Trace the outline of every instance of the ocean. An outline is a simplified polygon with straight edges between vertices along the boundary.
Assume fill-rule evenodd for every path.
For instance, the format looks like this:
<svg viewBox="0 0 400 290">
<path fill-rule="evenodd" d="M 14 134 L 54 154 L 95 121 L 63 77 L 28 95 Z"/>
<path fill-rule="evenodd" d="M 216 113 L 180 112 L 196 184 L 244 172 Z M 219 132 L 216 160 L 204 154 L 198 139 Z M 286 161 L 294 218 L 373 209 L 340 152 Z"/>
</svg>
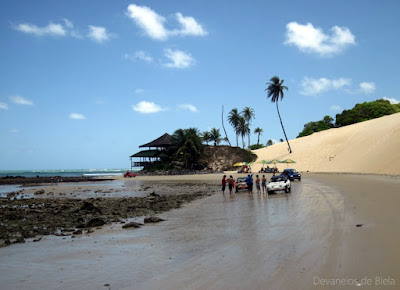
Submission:
<svg viewBox="0 0 400 290">
<path fill-rule="evenodd" d="M 35 177 L 37 176 L 41 177 L 52 176 L 71 177 L 94 176 L 114 176 L 123 175 L 126 171 L 131 169 L 124 168 L 120 169 L 74 169 L 52 170 L 0 170 L 0 177 L 11 176 Z M 131 172 L 136 172 L 141 170 L 143 168 L 133 168 Z"/>
</svg>

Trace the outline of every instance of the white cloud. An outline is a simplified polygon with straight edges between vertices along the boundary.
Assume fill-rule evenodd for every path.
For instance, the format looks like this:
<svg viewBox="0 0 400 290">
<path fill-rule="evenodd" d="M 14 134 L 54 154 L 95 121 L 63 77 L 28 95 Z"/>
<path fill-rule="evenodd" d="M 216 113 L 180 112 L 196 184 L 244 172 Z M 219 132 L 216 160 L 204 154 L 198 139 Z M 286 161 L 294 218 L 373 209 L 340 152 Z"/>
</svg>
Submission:
<svg viewBox="0 0 400 290">
<path fill-rule="evenodd" d="M 141 88 L 137 89 L 133 92 L 136 94 L 141 94 L 145 92 L 145 90 L 143 89 L 139 89 Z"/>
<path fill-rule="evenodd" d="M 7 110 L 8 108 L 8 104 L 1 102 L 0 103 L 0 109 Z"/>
<path fill-rule="evenodd" d="M 136 23 L 140 27 L 141 27 L 148 36 L 154 39 L 160 40 L 164 40 L 168 38 L 168 33 L 164 26 L 165 18 L 159 15 L 151 9 L 145 6 L 139 6 L 131 3 L 128 7 L 128 16 L 132 18 Z"/>
<path fill-rule="evenodd" d="M 92 40 L 99 43 L 102 43 L 109 40 L 110 38 L 110 36 L 106 29 L 107 28 L 102 27 L 89 25 L 89 30 L 88 37 Z"/>
<path fill-rule="evenodd" d="M 66 19 L 63 19 L 65 26 L 72 29 L 74 26 L 72 22 L 68 19 L 64 18 Z"/>
<path fill-rule="evenodd" d="M 343 109 L 339 106 L 337 105 L 332 105 L 330 109 L 334 111 L 339 111 Z"/>
<path fill-rule="evenodd" d="M 187 68 L 195 64 L 195 61 L 190 54 L 186 53 L 182 51 L 169 49 L 165 49 L 165 56 L 172 62 L 165 63 L 164 66 L 171 68 Z"/>
<path fill-rule="evenodd" d="M 75 113 L 71 113 L 69 116 L 69 118 L 78 120 L 82 120 L 86 119 L 86 118 L 83 114 Z"/>
<path fill-rule="evenodd" d="M 180 13 L 176 13 L 176 17 L 177 21 L 181 24 L 181 29 L 179 30 L 175 30 L 171 31 L 171 34 L 176 34 L 184 36 L 204 36 L 208 34 L 206 30 L 199 24 L 197 22 L 193 17 L 185 17 Z"/>
<path fill-rule="evenodd" d="M 381 98 L 388 101 L 392 104 L 396 104 L 400 103 L 400 101 L 394 98 L 390 98 L 385 97 Z"/>
<path fill-rule="evenodd" d="M 10 133 L 15 134 L 19 134 L 20 132 L 20 130 L 15 128 L 13 128 L 9 130 Z"/>
<path fill-rule="evenodd" d="M 376 89 L 375 83 L 371 82 L 363 82 L 361 83 L 360 84 L 360 88 L 361 92 L 366 93 L 364 94 L 369 94 L 373 93 Z"/>
<path fill-rule="evenodd" d="M 146 62 L 149 63 L 153 62 L 153 58 L 146 52 L 141 50 L 136 52 L 132 54 L 126 54 L 125 53 L 124 58 L 132 61 L 141 60 Z"/>
<path fill-rule="evenodd" d="M 67 32 L 63 25 L 50 22 L 47 26 L 43 27 L 39 27 L 35 25 L 27 23 L 22 23 L 15 26 L 15 29 L 21 32 L 38 36 L 50 35 L 53 36 L 66 36 Z"/>
<path fill-rule="evenodd" d="M 185 17 L 179 12 L 175 14 L 175 18 L 180 25 L 180 29 L 176 29 L 170 30 L 165 27 L 166 22 L 166 18 L 158 14 L 150 8 L 145 6 L 139 6 L 134 4 L 130 4 L 127 9 L 128 11 L 128 16 L 133 19 L 136 24 L 143 30 L 145 34 L 151 38 L 158 40 L 164 40 L 168 39 L 168 37 L 177 35 L 184 36 L 203 36 L 207 35 L 207 31 L 192 17 Z"/>
<path fill-rule="evenodd" d="M 188 110 L 192 112 L 198 112 L 198 110 L 194 105 L 188 104 L 182 104 L 178 105 L 178 108 L 181 110 Z"/>
<path fill-rule="evenodd" d="M 13 103 L 20 105 L 27 105 L 32 106 L 34 105 L 33 101 L 27 99 L 20 96 L 11 96 L 10 99 Z"/>
<path fill-rule="evenodd" d="M 153 102 L 142 101 L 137 104 L 132 106 L 132 109 L 137 112 L 144 114 L 149 114 L 167 110 L 166 108 L 162 108 L 162 107 L 158 105 Z"/>
<path fill-rule="evenodd" d="M 302 80 L 301 84 L 302 90 L 299 92 L 304 95 L 313 96 L 326 92 L 330 90 L 338 90 L 350 85 L 351 83 L 351 79 L 344 78 L 334 79 L 332 80 L 324 78 L 315 79 L 313 78 L 306 77 Z"/>
<path fill-rule="evenodd" d="M 310 23 L 303 25 L 299 24 L 296 22 L 291 22 L 286 25 L 286 38 L 285 45 L 293 45 L 302 51 L 308 53 L 315 53 L 321 56 L 330 56 L 341 52 L 351 45 L 355 45 L 355 37 L 347 27 L 341 27 L 335 26 L 331 28 L 331 35 L 325 34 L 321 28 L 316 28 Z"/>
</svg>

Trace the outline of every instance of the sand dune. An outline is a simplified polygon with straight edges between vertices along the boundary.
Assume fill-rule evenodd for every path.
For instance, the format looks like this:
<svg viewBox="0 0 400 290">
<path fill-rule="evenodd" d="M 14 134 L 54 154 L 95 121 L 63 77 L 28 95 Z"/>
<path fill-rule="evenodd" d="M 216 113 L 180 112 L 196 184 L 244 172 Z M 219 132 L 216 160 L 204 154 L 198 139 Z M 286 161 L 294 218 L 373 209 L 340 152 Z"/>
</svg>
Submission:
<svg viewBox="0 0 400 290">
<path fill-rule="evenodd" d="M 252 151 L 258 155 L 257 161 L 264 160 L 268 161 L 274 159 L 283 160 L 289 158 L 295 160 L 297 164 L 277 164 L 277 167 L 282 170 L 288 167 L 295 168 L 299 171 L 322 172 L 344 172 L 400 175 L 400 113 L 395 114 L 375 119 L 340 128 L 335 128 L 292 140 L 289 140 L 293 153 L 288 155 L 287 142 L 279 143 L 269 147 Z M 253 172 L 257 171 L 261 168 L 261 164 L 255 164 L 253 167 Z"/>
</svg>

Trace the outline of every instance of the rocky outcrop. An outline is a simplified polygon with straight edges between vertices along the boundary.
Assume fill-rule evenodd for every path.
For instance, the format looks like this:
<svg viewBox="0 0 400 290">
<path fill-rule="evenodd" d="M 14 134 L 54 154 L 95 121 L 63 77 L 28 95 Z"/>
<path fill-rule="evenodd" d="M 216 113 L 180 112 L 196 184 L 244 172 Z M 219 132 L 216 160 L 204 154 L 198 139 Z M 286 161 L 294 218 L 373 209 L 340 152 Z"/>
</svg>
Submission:
<svg viewBox="0 0 400 290">
<path fill-rule="evenodd" d="M 215 171 L 220 171 L 233 170 L 235 169 L 232 165 L 238 162 L 252 162 L 257 159 L 257 155 L 256 155 L 250 151 L 242 149 L 238 147 L 222 146 L 206 146 L 203 157 L 200 159 L 200 163 L 205 164 L 207 168 Z"/>
</svg>

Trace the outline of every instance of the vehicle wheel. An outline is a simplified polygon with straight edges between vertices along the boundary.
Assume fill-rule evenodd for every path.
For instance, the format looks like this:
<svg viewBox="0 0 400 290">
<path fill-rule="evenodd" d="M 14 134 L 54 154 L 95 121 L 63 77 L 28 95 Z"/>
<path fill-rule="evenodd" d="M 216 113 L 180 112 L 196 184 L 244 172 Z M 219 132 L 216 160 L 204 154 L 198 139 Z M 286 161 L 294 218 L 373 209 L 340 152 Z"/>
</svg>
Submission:
<svg viewBox="0 0 400 290">
<path fill-rule="evenodd" d="M 291 185 L 289 188 L 289 194 L 291 191 Z"/>
<path fill-rule="evenodd" d="M 269 191 L 268 189 L 267 193 L 270 194 L 274 193 L 272 192 L 274 191 Z"/>
<path fill-rule="evenodd" d="M 301 178 L 299 178 L 299 183 L 301 180 Z"/>
<path fill-rule="evenodd" d="M 286 185 L 285 189 L 285 193 L 288 193 L 289 191 L 289 189 Z"/>
</svg>

